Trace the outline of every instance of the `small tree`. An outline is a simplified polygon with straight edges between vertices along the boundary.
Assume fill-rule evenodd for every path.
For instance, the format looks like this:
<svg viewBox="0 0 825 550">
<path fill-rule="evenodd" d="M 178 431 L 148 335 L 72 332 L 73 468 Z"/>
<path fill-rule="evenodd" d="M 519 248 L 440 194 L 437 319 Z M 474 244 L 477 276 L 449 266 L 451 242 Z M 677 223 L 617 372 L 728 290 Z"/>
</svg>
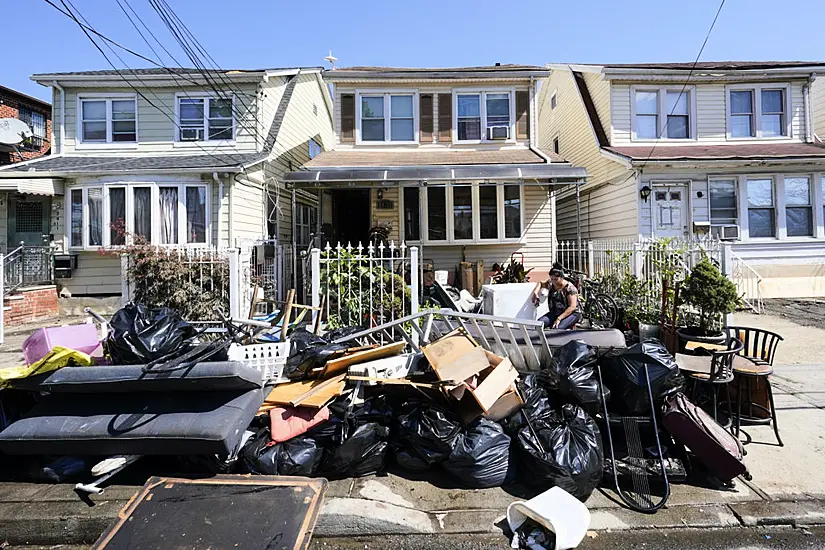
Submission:
<svg viewBox="0 0 825 550">
<path fill-rule="evenodd" d="M 706 335 L 712 322 L 718 322 L 722 315 L 733 312 L 740 303 L 740 299 L 735 284 L 722 274 L 718 268 L 705 257 L 702 261 L 695 265 L 690 274 L 683 283 L 680 295 L 682 301 L 692 306 L 699 311 L 699 329 Z"/>
</svg>

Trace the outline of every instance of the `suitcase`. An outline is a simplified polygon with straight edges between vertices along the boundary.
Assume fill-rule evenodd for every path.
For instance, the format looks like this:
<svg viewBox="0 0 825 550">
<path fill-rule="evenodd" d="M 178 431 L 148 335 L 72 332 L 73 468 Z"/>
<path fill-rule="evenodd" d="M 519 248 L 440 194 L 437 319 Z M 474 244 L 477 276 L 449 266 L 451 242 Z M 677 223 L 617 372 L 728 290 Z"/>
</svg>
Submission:
<svg viewBox="0 0 825 550">
<path fill-rule="evenodd" d="M 689 401 L 683 393 L 679 392 L 666 398 L 663 413 L 664 424 L 676 441 L 690 449 L 712 474 L 724 482 L 729 482 L 741 474 L 747 481 L 752 478 L 743 460 L 744 450 L 741 442 L 701 409 Z"/>
</svg>

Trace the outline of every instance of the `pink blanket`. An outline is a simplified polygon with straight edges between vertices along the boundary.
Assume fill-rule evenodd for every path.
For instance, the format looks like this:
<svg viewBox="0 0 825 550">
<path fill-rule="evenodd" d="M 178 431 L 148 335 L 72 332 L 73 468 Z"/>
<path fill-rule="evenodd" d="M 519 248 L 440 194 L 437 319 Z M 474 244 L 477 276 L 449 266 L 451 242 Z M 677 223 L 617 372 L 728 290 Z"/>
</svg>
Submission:
<svg viewBox="0 0 825 550">
<path fill-rule="evenodd" d="M 314 427 L 328 420 L 330 414 L 328 406 L 318 409 L 303 407 L 276 407 L 270 410 L 271 436 L 273 442 L 278 443 L 283 442 L 305 433 Z"/>
</svg>

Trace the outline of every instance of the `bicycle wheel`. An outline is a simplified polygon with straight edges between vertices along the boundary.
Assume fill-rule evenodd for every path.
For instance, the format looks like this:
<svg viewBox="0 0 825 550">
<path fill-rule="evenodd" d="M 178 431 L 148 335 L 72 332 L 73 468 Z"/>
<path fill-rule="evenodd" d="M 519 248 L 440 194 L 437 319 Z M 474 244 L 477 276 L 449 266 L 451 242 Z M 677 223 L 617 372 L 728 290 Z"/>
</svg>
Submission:
<svg viewBox="0 0 825 550">
<path fill-rule="evenodd" d="M 611 296 L 604 294 L 597 294 L 588 298 L 587 305 L 589 321 L 593 329 L 609 328 L 613 328 L 616 324 L 618 320 L 618 307 L 615 301 Z"/>
</svg>

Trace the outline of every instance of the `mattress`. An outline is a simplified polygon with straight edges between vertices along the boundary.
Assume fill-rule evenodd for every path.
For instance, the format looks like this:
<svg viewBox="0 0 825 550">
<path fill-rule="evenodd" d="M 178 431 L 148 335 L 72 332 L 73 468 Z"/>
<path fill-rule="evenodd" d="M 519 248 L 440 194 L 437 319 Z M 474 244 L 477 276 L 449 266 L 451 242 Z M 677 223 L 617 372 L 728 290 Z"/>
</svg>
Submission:
<svg viewBox="0 0 825 550">
<path fill-rule="evenodd" d="M 17 455 L 103 455 L 126 454 L 151 455 L 218 455 L 224 458 L 237 449 L 244 431 L 249 425 L 263 401 L 263 390 L 255 389 L 247 391 L 228 391 L 162 393 L 156 392 L 105 395 L 101 394 L 53 394 L 46 397 L 23 418 L 13 423 L 0 433 L 0 452 Z"/>
</svg>

